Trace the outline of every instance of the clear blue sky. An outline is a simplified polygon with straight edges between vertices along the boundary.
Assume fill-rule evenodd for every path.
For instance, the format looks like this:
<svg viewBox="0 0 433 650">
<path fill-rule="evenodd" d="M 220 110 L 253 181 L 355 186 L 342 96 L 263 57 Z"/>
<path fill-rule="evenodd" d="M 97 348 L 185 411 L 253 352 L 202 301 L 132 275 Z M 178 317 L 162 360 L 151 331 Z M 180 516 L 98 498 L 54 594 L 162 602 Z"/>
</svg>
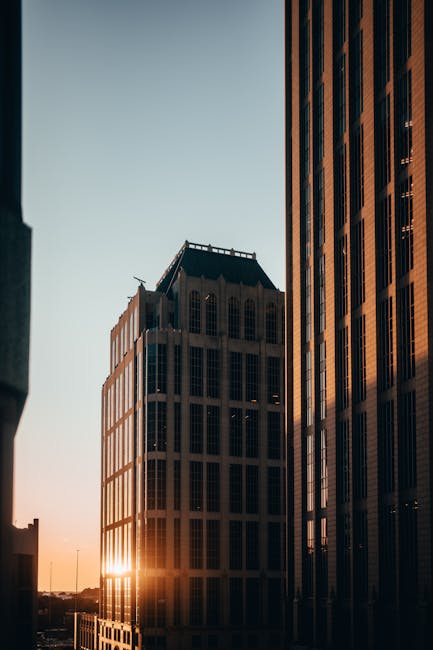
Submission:
<svg viewBox="0 0 433 650">
<path fill-rule="evenodd" d="M 109 333 L 136 288 L 134 274 L 145 279 L 151 290 L 185 239 L 257 252 L 259 262 L 278 287 L 284 288 L 283 246 L 284 166 L 283 133 L 283 0 L 23 0 L 23 208 L 25 221 L 33 228 L 31 351 L 30 393 L 15 443 L 15 519 L 20 526 L 40 516 L 39 588 L 48 589 L 50 565 L 53 561 L 53 590 L 75 588 L 75 551 L 80 548 L 79 588 L 98 585 L 99 567 L 100 388 L 108 373 Z"/>
</svg>

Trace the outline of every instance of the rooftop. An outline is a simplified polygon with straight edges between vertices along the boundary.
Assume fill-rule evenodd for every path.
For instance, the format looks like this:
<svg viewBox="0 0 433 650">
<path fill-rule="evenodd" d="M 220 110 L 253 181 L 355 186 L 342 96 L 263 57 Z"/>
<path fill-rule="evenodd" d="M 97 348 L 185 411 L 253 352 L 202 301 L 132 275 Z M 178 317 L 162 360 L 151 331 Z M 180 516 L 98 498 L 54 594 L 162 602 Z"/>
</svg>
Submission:
<svg viewBox="0 0 433 650">
<path fill-rule="evenodd" d="M 260 282 L 264 288 L 276 290 L 275 286 L 257 262 L 255 253 L 240 251 L 186 241 L 158 282 L 156 287 L 157 291 L 168 294 L 181 268 L 188 276 L 197 277 L 204 277 L 211 280 L 216 280 L 222 275 L 227 282 L 234 283 L 242 283 L 248 286 L 255 286 Z"/>
</svg>

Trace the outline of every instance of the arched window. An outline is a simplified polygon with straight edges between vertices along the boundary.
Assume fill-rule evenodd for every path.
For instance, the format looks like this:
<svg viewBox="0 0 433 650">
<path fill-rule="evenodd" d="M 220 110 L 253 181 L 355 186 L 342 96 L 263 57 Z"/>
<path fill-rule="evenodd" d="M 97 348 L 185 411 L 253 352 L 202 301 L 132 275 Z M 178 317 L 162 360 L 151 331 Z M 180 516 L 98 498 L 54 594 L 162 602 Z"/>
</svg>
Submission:
<svg viewBox="0 0 433 650">
<path fill-rule="evenodd" d="M 192 333 L 200 333 L 201 329 L 201 311 L 200 296 L 199 292 L 195 291 L 191 291 L 189 298 L 189 331 Z"/>
<path fill-rule="evenodd" d="M 216 299 L 215 294 L 209 293 L 205 299 L 206 309 L 206 334 L 212 336 L 217 336 L 217 303 Z"/>
<path fill-rule="evenodd" d="M 233 338 L 237 339 L 240 338 L 240 307 L 238 299 L 234 297 L 230 297 L 228 305 L 228 334 L 229 338 Z"/>
<path fill-rule="evenodd" d="M 266 306 L 266 343 L 277 343 L 277 314 L 276 305 L 273 303 L 268 303 Z"/>
<path fill-rule="evenodd" d="M 256 316 L 255 303 L 252 299 L 247 299 L 244 305 L 244 338 L 247 340 L 256 340 Z"/>
</svg>

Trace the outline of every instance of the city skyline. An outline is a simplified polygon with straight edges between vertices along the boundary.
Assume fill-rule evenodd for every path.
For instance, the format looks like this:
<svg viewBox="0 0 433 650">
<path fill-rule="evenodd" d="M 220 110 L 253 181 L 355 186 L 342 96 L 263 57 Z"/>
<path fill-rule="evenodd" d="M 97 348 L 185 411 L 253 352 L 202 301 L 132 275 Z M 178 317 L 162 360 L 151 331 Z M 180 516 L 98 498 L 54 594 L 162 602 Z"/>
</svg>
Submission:
<svg viewBox="0 0 433 650">
<path fill-rule="evenodd" d="M 109 369 L 106 351 L 107 332 L 123 308 L 124 298 L 136 291 L 135 274 L 145 279 L 152 290 L 163 267 L 184 239 L 256 251 L 260 262 L 281 289 L 283 284 L 283 2 L 237 2 L 184 2 L 181 13 L 175 2 L 127 2 L 127 11 L 116 2 L 23 2 L 23 212 L 34 233 L 33 242 L 30 391 L 15 444 L 15 521 L 24 526 L 36 516 L 40 521 L 39 588 L 49 589 L 51 561 L 54 590 L 75 588 L 75 559 L 79 547 L 79 588 L 98 584 L 99 469 L 90 471 L 90 458 L 99 458 L 99 391 Z M 128 245 L 119 245 L 126 222 L 135 234 Z"/>
</svg>

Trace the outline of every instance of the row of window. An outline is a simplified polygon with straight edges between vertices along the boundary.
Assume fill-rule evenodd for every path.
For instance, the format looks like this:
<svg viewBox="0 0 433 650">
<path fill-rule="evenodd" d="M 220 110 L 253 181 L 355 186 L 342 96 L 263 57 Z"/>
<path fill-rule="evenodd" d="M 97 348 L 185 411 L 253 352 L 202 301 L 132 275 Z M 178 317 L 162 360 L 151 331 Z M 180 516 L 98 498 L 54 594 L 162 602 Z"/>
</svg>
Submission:
<svg viewBox="0 0 433 650">
<path fill-rule="evenodd" d="M 228 579 L 228 608 L 229 624 L 239 626 L 244 624 L 256 626 L 263 624 L 265 617 L 268 625 L 280 626 L 282 619 L 282 582 L 280 578 L 268 578 L 265 587 L 266 598 L 263 598 L 263 584 L 260 578 L 247 578 L 233 577 Z M 173 625 L 177 626 L 183 623 L 183 607 L 189 607 L 189 625 L 198 626 L 219 627 L 223 621 L 223 582 L 221 577 L 189 577 L 189 602 L 182 601 L 181 592 L 181 578 L 175 576 L 173 588 Z M 165 628 L 167 624 L 167 603 L 168 595 L 165 577 L 147 577 L 146 581 L 145 600 L 143 610 L 143 623 L 146 628 Z M 199 636 L 192 647 L 201 647 Z M 153 637 L 153 641 L 159 638 L 164 639 L 164 637 Z M 161 647 L 154 645 L 149 645 L 149 647 Z"/>
<path fill-rule="evenodd" d="M 218 324 L 217 300 L 215 294 L 209 293 L 204 300 L 205 310 L 205 324 L 202 328 L 202 300 L 199 291 L 194 290 L 189 293 L 189 332 L 194 333 L 204 333 L 210 336 L 219 336 Z M 230 297 L 227 304 L 227 329 L 229 338 L 241 339 L 241 303 L 239 299 Z M 257 325 L 256 304 L 254 300 L 248 298 L 243 304 L 243 335 L 245 340 L 253 341 L 257 339 Z M 268 343 L 278 343 L 278 326 L 277 307 L 275 303 L 267 302 L 265 309 L 265 338 Z M 284 333 L 284 324 L 281 329 Z"/>
<path fill-rule="evenodd" d="M 221 569 L 221 559 L 222 545 L 225 541 L 221 534 L 221 521 L 216 519 L 189 519 L 189 568 L 217 570 Z M 244 521 L 229 520 L 228 548 L 228 565 L 230 570 L 260 570 L 260 524 L 256 521 Z M 151 518 L 147 518 L 145 547 L 144 554 L 146 568 L 166 569 L 168 562 L 167 555 L 168 549 L 172 549 L 173 555 L 173 568 L 177 569 L 181 568 L 181 518 L 174 519 L 173 538 L 173 544 L 167 544 L 166 518 Z M 280 570 L 282 566 L 281 524 L 277 522 L 268 522 L 266 530 L 267 566 L 268 570 Z"/>
<path fill-rule="evenodd" d="M 189 404 L 189 449 L 190 453 L 218 455 L 221 453 L 221 428 L 220 407 L 211 405 L 205 406 L 201 404 Z M 229 434 L 229 455 L 234 456 L 259 457 L 259 411 L 250 409 L 230 408 L 228 412 Z M 163 402 L 148 402 L 147 434 L 147 451 L 167 451 L 167 404 Z M 267 411 L 267 457 L 271 459 L 280 459 L 282 454 L 281 414 L 277 411 Z M 173 448 L 175 452 L 181 452 L 181 403 L 176 402 L 174 406 L 174 427 Z"/>
<path fill-rule="evenodd" d="M 221 482 L 220 463 L 193 461 L 189 461 L 189 507 L 192 512 L 204 511 L 206 505 L 207 512 L 220 512 L 221 506 Z M 242 513 L 257 514 L 260 510 L 260 471 L 258 465 L 229 464 L 229 512 L 234 513 Z M 148 510 L 160 509 L 165 510 L 167 506 L 167 464 L 165 460 L 150 459 L 147 463 L 146 506 Z M 267 514 L 278 515 L 283 511 L 284 507 L 282 500 L 282 484 L 281 467 L 270 466 L 266 468 Z M 173 508 L 176 510 L 181 508 L 181 461 L 175 460 L 173 466 Z M 107 509 L 111 503 L 111 497 L 107 503 Z"/>
</svg>

